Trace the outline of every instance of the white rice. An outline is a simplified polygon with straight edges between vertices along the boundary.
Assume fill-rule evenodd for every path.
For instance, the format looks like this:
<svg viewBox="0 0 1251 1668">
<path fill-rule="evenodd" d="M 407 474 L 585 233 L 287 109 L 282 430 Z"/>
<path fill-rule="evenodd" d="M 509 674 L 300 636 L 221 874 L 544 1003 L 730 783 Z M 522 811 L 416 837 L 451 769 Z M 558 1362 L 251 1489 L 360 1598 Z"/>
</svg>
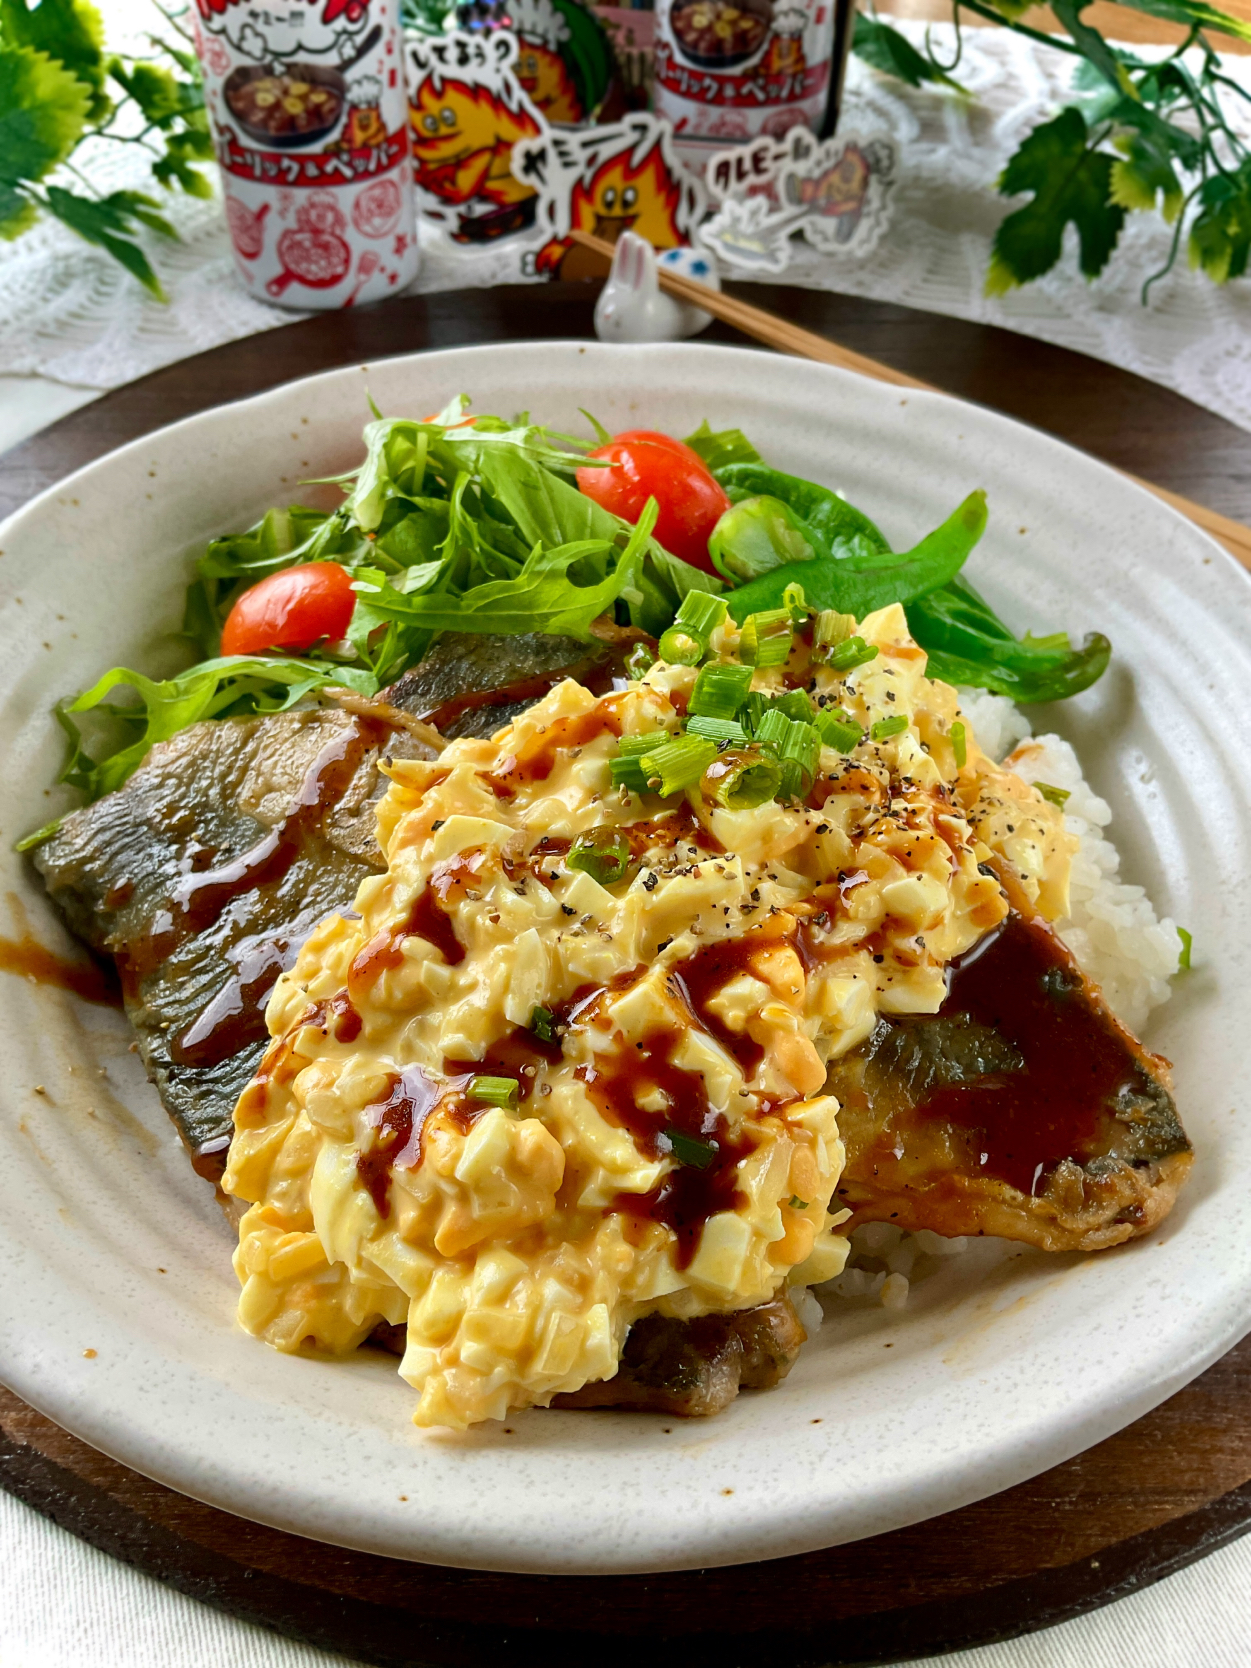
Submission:
<svg viewBox="0 0 1251 1668">
<path fill-rule="evenodd" d="M 1072 746 L 1056 735 L 1032 736 L 1029 720 L 1008 698 L 973 689 L 959 690 L 962 712 L 985 752 L 1031 782 L 1040 781 L 1069 792 L 1065 807 L 1066 828 L 1081 842 L 1072 862 L 1069 915 L 1054 925 L 1084 971 L 1099 984 L 1111 1008 L 1132 1031 L 1140 1032 L 1152 1010 L 1171 995 L 1169 977 L 1177 969 L 1180 944 L 1175 921 L 1158 917 L 1143 888 L 1120 880 L 1118 851 L 1104 833 L 1111 820 L 1111 809 L 1086 783 Z M 822 1295 L 899 1309 L 906 1305 L 912 1279 L 936 1271 L 940 1259 L 964 1252 L 966 1240 L 944 1238 L 927 1230 L 908 1235 L 889 1223 L 869 1223 L 853 1231 L 851 1255 L 842 1274 L 819 1288 Z"/>
</svg>

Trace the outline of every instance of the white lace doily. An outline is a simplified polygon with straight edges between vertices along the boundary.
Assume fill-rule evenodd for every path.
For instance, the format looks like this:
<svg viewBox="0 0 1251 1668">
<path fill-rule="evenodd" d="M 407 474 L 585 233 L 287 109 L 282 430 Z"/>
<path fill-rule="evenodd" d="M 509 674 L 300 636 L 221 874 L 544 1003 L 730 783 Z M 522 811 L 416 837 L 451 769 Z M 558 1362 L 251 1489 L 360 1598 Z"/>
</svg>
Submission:
<svg viewBox="0 0 1251 1668">
<path fill-rule="evenodd" d="M 1005 209 L 992 186 L 1005 161 L 1031 127 L 1065 99 L 1072 59 L 1005 31 L 966 28 L 959 77 L 974 98 L 913 89 L 877 75 L 854 58 L 849 68 L 844 123 L 853 130 L 859 114 L 894 134 L 899 158 L 892 224 L 872 254 L 858 261 L 823 256 L 799 244 L 784 280 L 1003 326 L 1093 355 L 1170 387 L 1251 430 L 1251 281 L 1218 287 L 1180 262 L 1141 305 L 1142 281 L 1165 262 L 1171 232 L 1156 215 L 1133 214 L 1104 276 L 1090 284 L 1078 273 L 1072 227 L 1060 265 L 1042 280 L 999 299 L 982 295 L 993 231 Z M 167 306 L 155 302 L 109 258 L 54 222 L 44 222 L 14 244 L 0 245 L 0 374 L 34 374 L 86 388 L 109 389 L 192 353 L 288 322 L 298 315 L 259 303 L 236 285 L 219 204 L 156 191 L 184 241 L 176 246 L 153 237 L 147 247 L 171 298 Z M 507 250 L 458 251 L 426 248 L 416 291 L 486 286 L 515 275 Z M 105 189 L 150 187 L 139 148 L 97 142 L 75 161 Z M 144 27 L 151 16 L 142 0 L 111 0 L 110 35 Z M 934 26 L 935 46 L 948 59 L 955 43 L 951 26 Z M 1227 66 L 1231 75 L 1251 76 L 1251 64 L 1239 58 Z M 903 25 L 919 41 L 922 26 Z"/>
</svg>

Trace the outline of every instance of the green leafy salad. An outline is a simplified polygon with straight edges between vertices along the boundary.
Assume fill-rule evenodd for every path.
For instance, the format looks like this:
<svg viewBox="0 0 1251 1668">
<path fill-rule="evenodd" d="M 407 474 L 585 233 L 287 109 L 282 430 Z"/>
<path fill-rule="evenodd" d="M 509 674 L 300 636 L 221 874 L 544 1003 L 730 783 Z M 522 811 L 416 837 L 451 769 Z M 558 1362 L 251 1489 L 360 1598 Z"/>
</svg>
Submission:
<svg viewBox="0 0 1251 1668">
<path fill-rule="evenodd" d="M 796 620 L 814 616 L 822 653 L 845 671 L 875 653 L 854 631 L 854 623 L 881 606 L 901 602 L 933 676 L 1035 703 L 1071 696 L 1096 681 L 1108 664 L 1111 645 L 1097 633 L 1076 648 L 1064 633 L 1017 637 L 960 572 L 986 526 L 985 495 L 976 491 L 910 550 L 895 552 L 874 522 L 835 491 L 769 467 L 742 431 L 701 428 L 684 442 L 644 435 L 653 475 L 632 470 L 629 435 L 581 441 L 520 419 L 469 415 L 462 396 L 429 421 L 380 417 L 366 427 L 364 464 L 336 481 L 346 496 L 331 513 L 298 505 L 272 510 L 249 530 L 216 538 L 199 559 L 188 590 L 182 632 L 199 656 L 183 674 L 160 682 L 120 666 L 55 710 L 70 742 L 60 779 L 94 799 L 121 786 L 154 744 L 203 719 L 282 711 L 335 687 L 371 698 L 422 658 L 442 632 L 551 633 L 587 640 L 601 616 L 647 633 L 664 659 L 697 665 L 726 608 L 743 631 L 743 659 L 763 667 L 785 659 Z M 801 718 L 774 701 L 769 712 L 747 712 L 745 689 L 721 689 L 714 675 L 689 726 L 703 753 L 745 736 L 771 743 L 779 782 L 739 783 L 733 792 L 781 791 L 802 776 L 812 738 L 787 729 Z M 849 748 L 855 739 L 826 714 L 820 739 Z M 666 526 L 681 527 L 684 557 L 659 541 Z M 626 478 L 659 482 L 643 499 L 625 491 Z M 625 757 L 614 768 L 632 783 L 641 766 Z M 632 669 L 648 665 L 652 651 L 640 638 Z M 668 782 L 666 760 L 647 760 L 648 770 Z M 25 849 L 53 832 L 51 825 L 21 843 Z"/>
</svg>

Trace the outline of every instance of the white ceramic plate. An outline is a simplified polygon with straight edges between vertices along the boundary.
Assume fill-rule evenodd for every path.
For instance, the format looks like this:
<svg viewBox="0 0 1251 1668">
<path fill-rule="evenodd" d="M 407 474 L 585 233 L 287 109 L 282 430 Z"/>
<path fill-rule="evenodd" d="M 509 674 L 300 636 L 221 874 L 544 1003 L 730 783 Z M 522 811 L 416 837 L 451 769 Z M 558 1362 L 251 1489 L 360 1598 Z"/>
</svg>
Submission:
<svg viewBox="0 0 1251 1668">
<path fill-rule="evenodd" d="M 430 353 L 322 375 L 162 430 L 85 469 L 31 504 L 0 532 L 0 695 L 9 757 L 0 785 L 3 882 L 14 917 L 51 945 L 64 935 L 11 841 L 61 806 L 45 789 L 61 756 L 48 707 L 116 662 L 157 667 L 180 612 L 186 551 L 298 495 L 297 481 L 354 465 L 369 391 L 384 411 L 420 416 L 465 389 L 483 410 L 520 411 L 577 431 L 584 406 L 614 430 L 644 424 L 682 435 L 703 419 L 743 425 L 777 465 L 843 488 L 905 545 L 944 517 L 974 485 L 988 488 L 993 521 L 969 571 L 1017 627 L 1105 629 L 1118 653 L 1096 688 L 1042 718 L 1070 738 L 1111 806 L 1127 875 L 1194 931 L 1196 962 L 1149 1035 L 1175 1061 L 1178 1099 L 1199 1157 L 1177 1210 L 1152 1241 L 1090 1258 L 1023 1255 L 984 1272 L 973 1254 L 918 1287 L 906 1312 L 835 1310 L 782 1388 L 744 1396 L 707 1424 L 625 1414 L 530 1412 L 462 1436 L 420 1433 L 408 1423 L 413 1394 L 374 1351 L 337 1365 L 277 1355 L 235 1328 L 230 1236 L 140 1071 L 120 1015 L 6 976 L 0 1060 L 0 1378 L 87 1442 L 175 1488 L 245 1516 L 327 1541 L 436 1563 L 527 1571 L 638 1571 L 703 1566 L 791 1554 L 891 1529 L 1002 1489 L 1068 1457 L 1145 1413 L 1225 1351 L 1251 1326 L 1251 1033 L 1244 996 L 1251 973 L 1251 703 L 1251 586 L 1229 557 L 1170 509 L 1091 459 L 989 412 L 788 359 L 707 346 L 627 347 L 547 343 Z"/>
</svg>

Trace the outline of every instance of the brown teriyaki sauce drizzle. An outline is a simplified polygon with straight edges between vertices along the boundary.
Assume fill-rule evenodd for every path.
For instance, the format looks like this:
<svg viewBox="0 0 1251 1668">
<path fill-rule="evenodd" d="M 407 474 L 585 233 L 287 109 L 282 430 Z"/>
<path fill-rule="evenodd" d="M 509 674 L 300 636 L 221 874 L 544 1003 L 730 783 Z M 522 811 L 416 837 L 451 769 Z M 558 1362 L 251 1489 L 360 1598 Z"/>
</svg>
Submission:
<svg viewBox="0 0 1251 1668">
<path fill-rule="evenodd" d="M 1072 958 L 1051 929 L 1039 921 L 1027 921 L 1015 911 L 951 965 L 943 1015 L 965 1014 L 1000 1033 L 1024 1059 L 1023 1069 L 933 1089 L 912 1114 L 921 1121 L 952 1125 L 973 1132 L 978 1168 L 1031 1196 L 1043 1190 L 1051 1170 L 1066 1157 L 1081 1162 L 1096 1155 L 1120 1096 L 1153 1093 L 1153 1084 L 1131 1046 L 1131 1039 L 1091 997 Z"/>
<path fill-rule="evenodd" d="M 59 956 L 41 944 L 28 932 L 19 939 L 0 938 L 0 971 L 17 975 L 37 984 L 66 990 L 88 1002 L 116 1007 L 121 1005 L 121 992 L 116 976 L 93 960 L 71 960 Z"/>
<path fill-rule="evenodd" d="M 299 858 L 307 838 L 320 818 L 342 798 L 368 750 L 384 743 L 392 727 L 377 718 L 359 717 L 320 749 L 305 776 L 289 813 L 253 846 L 227 864 L 184 876 L 174 890 L 170 908 L 156 916 L 146 937 L 129 945 L 120 960 L 125 981 L 132 988 L 164 962 L 181 944 L 216 924 L 233 900 L 253 890 L 280 882 Z"/>
</svg>

